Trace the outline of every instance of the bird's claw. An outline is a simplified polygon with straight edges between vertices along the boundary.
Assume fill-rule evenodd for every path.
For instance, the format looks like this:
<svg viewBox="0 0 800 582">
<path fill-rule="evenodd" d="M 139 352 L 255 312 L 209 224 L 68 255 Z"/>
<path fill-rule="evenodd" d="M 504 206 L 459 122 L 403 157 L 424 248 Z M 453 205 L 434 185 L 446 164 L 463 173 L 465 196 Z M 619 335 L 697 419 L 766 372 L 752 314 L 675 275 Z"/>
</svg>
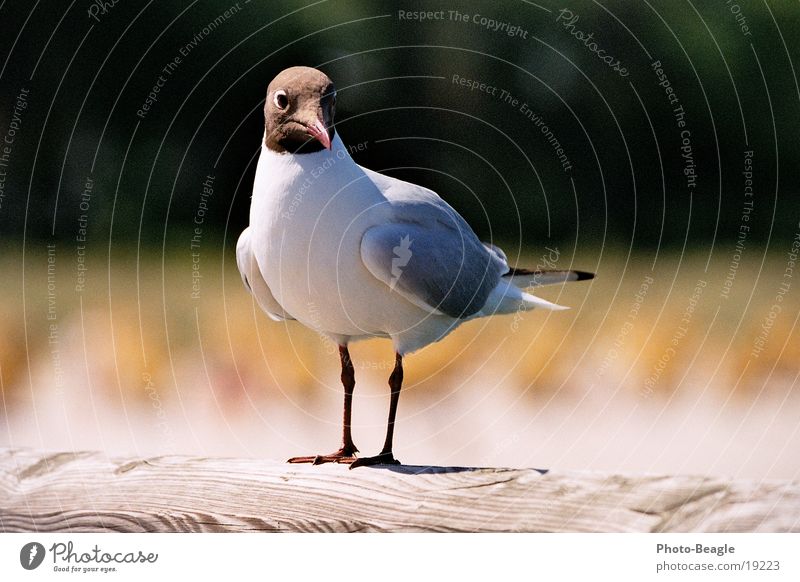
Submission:
<svg viewBox="0 0 800 582">
<path fill-rule="evenodd" d="M 382 453 L 376 456 L 359 458 L 350 464 L 350 470 L 360 466 L 392 465 L 401 465 L 400 461 L 396 460 L 391 452 L 387 453 Z"/>
<path fill-rule="evenodd" d="M 288 463 L 295 464 L 306 463 L 314 465 L 329 463 L 351 464 L 357 460 L 355 454 L 358 450 L 353 447 L 347 449 L 343 448 L 333 453 L 325 455 L 321 455 L 294 457 L 287 460 Z"/>
</svg>

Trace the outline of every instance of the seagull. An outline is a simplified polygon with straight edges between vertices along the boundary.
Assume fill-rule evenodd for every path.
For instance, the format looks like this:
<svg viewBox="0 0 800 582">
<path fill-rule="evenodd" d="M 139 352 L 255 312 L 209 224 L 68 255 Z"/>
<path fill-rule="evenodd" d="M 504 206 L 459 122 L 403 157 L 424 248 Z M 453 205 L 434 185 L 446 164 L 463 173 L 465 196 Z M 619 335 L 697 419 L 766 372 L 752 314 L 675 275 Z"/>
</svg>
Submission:
<svg viewBox="0 0 800 582">
<path fill-rule="evenodd" d="M 468 224 L 445 200 L 429 189 L 372 171 L 355 163 L 335 128 L 336 89 L 328 76 L 315 68 L 291 67 L 278 74 L 268 86 L 264 109 L 265 128 L 253 189 L 248 226 L 237 241 L 237 264 L 245 286 L 261 309 L 274 321 L 296 320 L 338 345 L 344 396 L 342 446 L 334 453 L 290 458 L 289 463 L 346 463 L 351 467 L 399 463 L 393 455 L 393 433 L 403 378 L 403 356 L 438 341 L 466 321 L 499 314 L 511 314 L 534 309 L 567 309 L 524 291 L 531 287 L 593 278 L 594 274 L 572 270 L 530 270 L 511 266 L 501 248 L 480 241 Z M 350 342 L 369 338 L 391 338 L 396 362 L 388 381 L 391 394 L 385 442 L 379 455 L 359 458 L 350 427 L 356 373 L 348 349 Z"/>
</svg>

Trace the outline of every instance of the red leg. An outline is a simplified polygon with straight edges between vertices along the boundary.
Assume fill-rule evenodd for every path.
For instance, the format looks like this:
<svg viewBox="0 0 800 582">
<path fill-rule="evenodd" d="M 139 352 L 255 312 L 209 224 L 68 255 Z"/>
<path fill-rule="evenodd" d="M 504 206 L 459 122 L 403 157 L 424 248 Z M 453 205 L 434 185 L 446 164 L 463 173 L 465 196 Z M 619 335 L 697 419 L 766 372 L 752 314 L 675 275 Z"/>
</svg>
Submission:
<svg viewBox="0 0 800 582">
<path fill-rule="evenodd" d="M 294 457 L 288 460 L 289 463 L 305 463 L 320 464 L 329 462 L 342 463 L 353 463 L 356 459 L 355 454 L 358 450 L 353 443 L 351 429 L 352 398 L 355 385 L 355 371 L 347 346 L 339 346 L 340 359 L 342 368 L 341 379 L 344 389 L 343 431 L 342 448 L 330 454 L 301 457 Z"/>
<path fill-rule="evenodd" d="M 394 457 L 392 452 L 393 444 L 393 434 L 397 409 L 403 378 L 402 356 L 397 352 L 395 367 L 389 379 L 389 384 L 391 391 L 391 395 L 386 438 L 382 451 L 379 455 L 372 457 L 359 458 L 350 464 L 350 469 L 360 466 L 368 466 L 384 464 L 401 464 Z"/>
</svg>

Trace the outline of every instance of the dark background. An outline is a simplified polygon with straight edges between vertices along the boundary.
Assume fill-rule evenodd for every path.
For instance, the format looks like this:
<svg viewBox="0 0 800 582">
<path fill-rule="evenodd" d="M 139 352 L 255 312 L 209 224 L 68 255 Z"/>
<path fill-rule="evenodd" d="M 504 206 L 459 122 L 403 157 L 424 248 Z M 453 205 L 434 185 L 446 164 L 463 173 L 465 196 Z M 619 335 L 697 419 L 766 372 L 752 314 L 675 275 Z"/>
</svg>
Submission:
<svg viewBox="0 0 800 582">
<path fill-rule="evenodd" d="M 648 248 L 660 244 L 701 247 L 738 236 L 743 196 L 743 150 L 754 150 L 755 204 L 748 241 L 791 241 L 800 210 L 797 134 L 800 97 L 791 61 L 798 53 L 798 8 L 790 2 L 741 3 L 752 36 L 744 36 L 725 2 L 574 2 L 566 6 L 581 17 L 575 28 L 588 32 L 631 71 L 623 80 L 555 22 L 560 4 L 540 2 L 551 13 L 525 2 L 420 3 L 359 1 L 240 3 L 241 9 L 200 41 L 169 78 L 144 120 L 136 115 L 164 65 L 233 2 L 120 2 L 93 20 L 87 13 L 92 3 L 40 2 L 31 14 L 28 2 L 6 2 L 0 9 L 0 135 L 8 129 L 16 96 L 23 87 L 31 91 L 7 170 L 6 195 L 0 210 L 0 236 L 13 246 L 75 237 L 81 195 L 87 176 L 95 181 L 89 214 L 89 246 L 100 250 L 112 245 L 185 246 L 207 174 L 216 176 L 203 236 L 230 243 L 247 222 L 250 190 L 263 128 L 262 108 L 266 85 L 282 68 L 299 64 L 320 67 L 336 82 L 339 91 L 337 129 L 347 145 L 366 144 L 354 157 L 360 164 L 432 187 L 458 209 L 482 236 L 535 245 L 555 239 Z M 697 188 L 690 194 L 683 180 L 679 130 L 650 63 L 659 58 L 686 112 L 698 176 Z M 570 159 L 573 170 L 564 173 L 550 144 L 532 122 L 501 99 L 453 84 L 454 73 L 507 90 L 544 118 Z M 399 20 L 397 11 L 455 9 L 515 24 L 528 31 L 526 39 L 447 19 L 423 23 Z"/>
</svg>

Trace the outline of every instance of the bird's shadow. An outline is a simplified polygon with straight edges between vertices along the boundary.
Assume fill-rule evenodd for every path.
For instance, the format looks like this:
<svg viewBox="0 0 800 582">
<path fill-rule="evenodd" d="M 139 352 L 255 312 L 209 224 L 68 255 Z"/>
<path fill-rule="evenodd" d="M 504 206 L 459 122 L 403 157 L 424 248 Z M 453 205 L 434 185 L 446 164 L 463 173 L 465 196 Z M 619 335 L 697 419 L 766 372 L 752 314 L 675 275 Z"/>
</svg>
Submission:
<svg viewBox="0 0 800 582">
<path fill-rule="evenodd" d="M 407 475 L 445 474 L 450 473 L 456 473 L 486 471 L 501 471 L 505 469 L 478 467 L 437 466 L 413 465 L 405 465 L 401 464 L 397 465 L 383 464 L 379 465 L 374 465 L 363 467 L 357 469 L 373 469 L 384 470 Z M 547 474 L 549 470 L 544 469 L 530 468 L 542 475 Z"/>
</svg>

